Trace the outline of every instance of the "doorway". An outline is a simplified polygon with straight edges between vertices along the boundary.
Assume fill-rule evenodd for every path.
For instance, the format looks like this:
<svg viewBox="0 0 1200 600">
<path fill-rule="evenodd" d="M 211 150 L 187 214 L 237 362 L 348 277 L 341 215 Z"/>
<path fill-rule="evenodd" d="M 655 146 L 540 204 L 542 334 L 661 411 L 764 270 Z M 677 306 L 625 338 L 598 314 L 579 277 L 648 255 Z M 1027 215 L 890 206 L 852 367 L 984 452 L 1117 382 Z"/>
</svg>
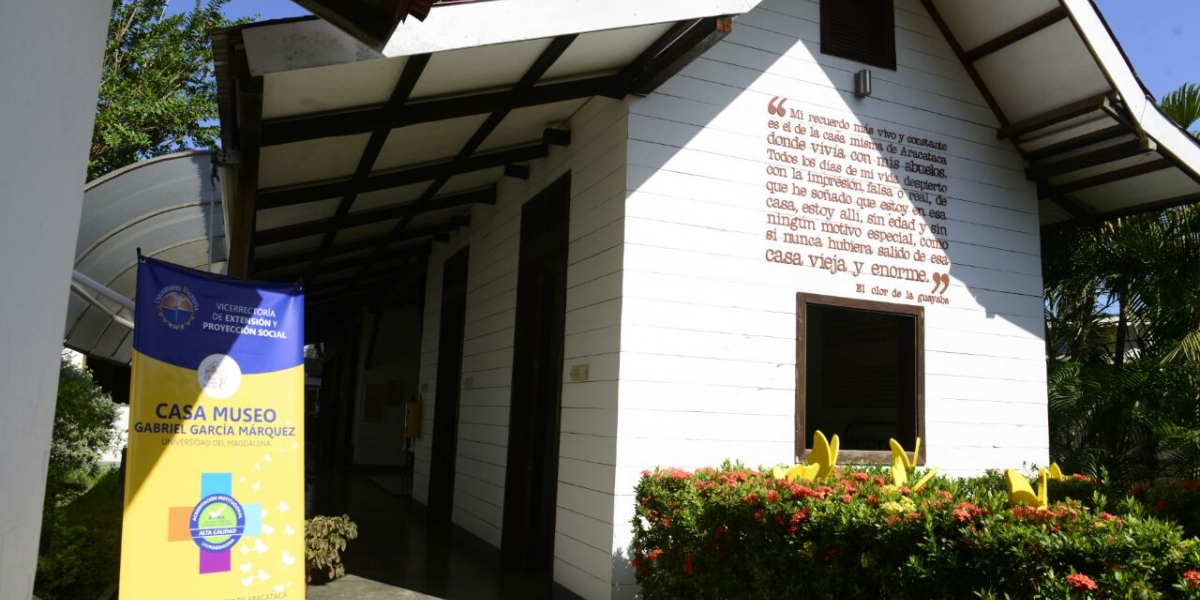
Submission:
<svg viewBox="0 0 1200 600">
<path fill-rule="evenodd" d="M 428 519 L 435 523 L 450 523 L 453 508 L 462 365 L 466 309 L 466 300 L 469 248 L 464 248 L 444 262 L 434 412 L 433 443 L 430 470 L 430 488 L 428 506 Z"/>
<path fill-rule="evenodd" d="M 566 294 L 567 256 L 570 191 L 570 174 L 556 181 L 522 208 L 515 334 L 502 540 L 502 562 L 506 570 L 530 575 L 549 584 L 552 578 L 558 468 Z"/>
</svg>

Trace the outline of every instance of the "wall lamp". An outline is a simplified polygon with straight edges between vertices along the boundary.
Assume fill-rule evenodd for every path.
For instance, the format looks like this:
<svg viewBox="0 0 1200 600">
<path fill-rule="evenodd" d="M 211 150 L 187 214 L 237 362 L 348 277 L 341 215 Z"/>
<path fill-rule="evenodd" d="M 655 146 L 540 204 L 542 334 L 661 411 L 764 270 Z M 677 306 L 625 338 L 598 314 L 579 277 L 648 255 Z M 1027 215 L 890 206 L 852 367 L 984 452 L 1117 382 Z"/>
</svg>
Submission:
<svg viewBox="0 0 1200 600">
<path fill-rule="evenodd" d="M 872 95 L 872 77 L 870 69 L 864 69 L 857 72 L 854 79 L 854 92 L 857 98 L 862 98 Z"/>
</svg>

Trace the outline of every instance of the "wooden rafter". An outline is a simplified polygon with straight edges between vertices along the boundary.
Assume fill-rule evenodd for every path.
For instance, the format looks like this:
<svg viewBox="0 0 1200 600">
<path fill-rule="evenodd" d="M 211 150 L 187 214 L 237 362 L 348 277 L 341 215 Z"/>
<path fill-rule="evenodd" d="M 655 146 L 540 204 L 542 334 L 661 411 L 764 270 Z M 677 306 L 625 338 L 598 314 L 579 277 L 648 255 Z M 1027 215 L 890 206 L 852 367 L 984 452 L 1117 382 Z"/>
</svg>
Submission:
<svg viewBox="0 0 1200 600">
<path fill-rule="evenodd" d="M 325 233 L 329 226 L 328 219 L 324 218 L 257 232 L 255 241 L 261 246 Z M 342 220 L 340 225 L 342 229 L 403 218 L 411 214 L 417 214 L 418 208 L 412 202 L 400 205 L 348 214 Z M 434 211 L 480 203 L 485 204 L 495 204 L 497 197 L 496 187 L 487 188 L 439 197 L 427 207 L 425 211 Z"/>
<path fill-rule="evenodd" d="M 507 164 L 543 158 L 548 155 L 549 149 L 545 143 L 530 145 L 461 159 L 455 158 L 435 163 L 372 176 L 366 179 L 359 187 L 358 192 L 378 191 L 491 168 L 502 167 Z M 347 194 L 353 183 L 350 179 L 335 182 L 299 187 L 285 187 L 262 190 L 258 197 L 258 209 L 274 208 L 339 197 Z"/>
<path fill-rule="evenodd" d="M 1072 138 L 1041 148 L 1025 152 L 1026 158 L 1032 162 L 1038 162 L 1062 154 L 1082 149 L 1092 145 L 1112 140 L 1132 133 L 1129 129 L 1120 125 L 1115 125 L 1091 133 Z"/>
<path fill-rule="evenodd" d="M 1061 160 L 1032 167 L 1027 170 L 1027 177 L 1032 180 L 1044 181 L 1052 177 L 1104 164 L 1127 159 L 1155 150 L 1154 145 L 1145 140 L 1135 139 L 1126 142 L 1122 142 Z"/>
<path fill-rule="evenodd" d="M 1082 179 L 1054 186 L 1055 190 L 1061 194 L 1068 194 L 1134 177 L 1164 170 L 1175 166 L 1173 162 L 1165 158 L 1151 161 Z"/>
<path fill-rule="evenodd" d="M 364 250 L 373 249 L 379 245 L 385 246 L 398 242 L 421 239 L 440 233 L 448 232 L 469 224 L 471 218 L 464 216 L 453 218 L 447 222 L 421 228 L 358 241 L 334 245 L 322 252 L 316 250 L 265 259 L 256 260 L 256 268 L 263 270 L 272 270 L 292 265 L 310 263 L 316 260 L 320 256 L 332 256 Z"/>
<path fill-rule="evenodd" d="M 1003 127 L 997 133 L 997 139 L 1014 138 L 1046 128 L 1086 114 L 1103 111 L 1109 100 L 1109 92 L 1089 97 Z"/>
<path fill-rule="evenodd" d="M 576 39 L 577 35 L 568 35 L 555 38 L 534 62 L 513 88 L 513 92 L 532 88 Z M 467 161 L 499 125 L 509 113 L 510 109 L 500 109 L 492 112 L 460 150 L 455 158 L 456 162 Z M 432 181 L 427 189 L 414 204 L 418 210 L 422 210 L 433 201 L 440 190 L 450 179 L 450 175 L 445 175 Z M 373 263 L 387 246 L 382 243 L 375 247 L 374 253 L 364 261 L 360 274 L 369 271 Z M 392 235 L 401 235 L 416 215 L 412 215 L 401 219 L 394 229 Z M 542 147 L 548 152 L 548 148 L 543 143 Z"/>
<path fill-rule="evenodd" d="M 732 30 L 732 19 L 728 17 L 713 17 L 698 20 L 672 43 L 643 65 L 634 64 L 635 71 L 627 71 L 627 75 L 632 74 L 628 89 L 629 93 L 645 96 L 653 92 L 661 84 L 672 77 L 702 54 L 729 34 Z"/>
<path fill-rule="evenodd" d="M 401 109 L 375 108 L 354 110 L 321 115 L 267 120 L 263 124 L 262 137 L 264 145 L 274 145 L 315 139 L 364 133 L 379 127 L 400 128 L 429 122 L 490 113 L 496 110 L 510 110 L 597 96 L 622 98 L 621 81 L 616 74 L 565 82 L 548 84 L 520 90 L 506 90 L 445 99 L 411 103 Z"/>
<path fill-rule="evenodd" d="M 993 113 L 997 118 L 1001 128 L 1008 127 L 1009 121 L 988 87 L 971 61 L 967 60 L 964 50 L 951 30 L 938 11 L 932 0 L 921 0 L 922 4 L 946 40 Z"/>
<path fill-rule="evenodd" d="M 1046 13 L 974 48 L 965 52 L 964 57 L 967 62 L 973 63 L 993 53 L 1011 45 L 1067 18 L 1068 14 L 1065 7 L 1060 5 Z"/>
<path fill-rule="evenodd" d="M 333 216 L 327 224 L 325 234 L 320 245 L 321 250 L 328 248 L 341 227 L 351 207 L 364 187 L 365 182 L 369 178 L 380 153 L 391 131 L 389 128 L 378 127 L 373 130 L 361 156 L 354 175 Z M 405 104 L 420 78 L 430 59 L 430 54 L 421 54 L 409 58 L 395 87 L 387 103 L 387 108 L 400 108 Z"/>
</svg>

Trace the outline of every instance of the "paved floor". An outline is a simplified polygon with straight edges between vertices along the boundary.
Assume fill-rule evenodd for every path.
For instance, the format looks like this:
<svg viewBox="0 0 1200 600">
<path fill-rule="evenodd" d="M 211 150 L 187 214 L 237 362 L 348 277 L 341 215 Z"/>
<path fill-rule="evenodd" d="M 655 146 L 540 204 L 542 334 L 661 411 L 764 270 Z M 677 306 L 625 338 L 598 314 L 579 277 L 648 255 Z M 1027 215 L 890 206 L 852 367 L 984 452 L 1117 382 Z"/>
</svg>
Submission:
<svg viewBox="0 0 1200 600">
<path fill-rule="evenodd" d="M 405 498 L 397 497 L 364 477 L 352 479 L 349 516 L 359 525 L 359 538 L 350 543 L 344 557 L 348 577 L 330 583 L 310 586 L 308 593 L 309 600 L 512 600 L 557 598 L 550 589 L 504 575 L 499 568 L 499 553 L 460 531 L 444 528 L 429 528 L 416 504 Z"/>
</svg>

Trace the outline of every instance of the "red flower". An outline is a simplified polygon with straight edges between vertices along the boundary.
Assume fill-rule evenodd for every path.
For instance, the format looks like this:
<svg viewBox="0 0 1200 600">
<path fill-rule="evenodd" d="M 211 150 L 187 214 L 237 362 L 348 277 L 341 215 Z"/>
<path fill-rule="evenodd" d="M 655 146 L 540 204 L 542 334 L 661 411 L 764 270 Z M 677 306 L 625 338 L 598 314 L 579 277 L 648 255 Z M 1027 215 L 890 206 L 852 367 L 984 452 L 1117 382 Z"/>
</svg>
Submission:
<svg viewBox="0 0 1200 600">
<path fill-rule="evenodd" d="M 716 537 L 720 538 L 724 535 L 726 531 L 726 527 L 722 524 L 723 525 L 718 525 L 715 531 Z"/>
<path fill-rule="evenodd" d="M 952 493 L 946 490 L 941 490 L 940 489 L 939 494 L 943 499 L 948 499 L 946 500 L 952 499 Z"/>
<path fill-rule="evenodd" d="M 1168 505 L 1165 500 L 1161 500 L 1156 503 L 1155 508 L 1156 512 L 1160 513 L 1167 509 Z"/>
<path fill-rule="evenodd" d="M 631 562 L 634 567 L 639 567 L 641 566 L 643 561 L 641 556 L 637 556 L 635 555 L 632 560 Z"/>
<path fill-rule="evenodd" d="M 1192 570 L 1183 572 L 1182 576 L 1187 582 L 1190 587 L 1196 587 L 1200 586 L 1200 571 Z"/>
<path fill-rule="evenodd" d="M 664 527 L 670 527 L 673 521 L 669 518 L 664 518 L 660 521 Z"/>
<path fill-rule="evenodd" d="M 766 495 L 766 499 L 768 503 L 773 503 L 778 501 L 780 497 L 779 493 L 776 490 L 772 489 L 767 491 Z"/>
<path fill-rule="evenodd" d="M 748 494 L 745 499 L 746 503 L 752 505 L 758 503 L 759 497 L 757 493 L 753 493 Z"/>
<path fill-rule="evenodd" d="M 689 575 L 693 575 L 694 571 L 693 556 L 689 554 L 685 556 L 683 564 L 683 571 Z"/>
<path fill-rule="evenodd" d="M 651 562 L 655 562 L 660 557 L 663 552 L 663 550 L 659 548 L 656 548 L 649 553 L 648 556 Z"/>
<path fill-rule="evenodd" d="M 1200 480 L 1192 479 L 1191 480 L 1185 481 L 1182 485 L 1183 489 L 1192 490 L 1200 488 Z"/>
<path fill-rule="evenodd" d="M 840 496 L 840 498 L 845 504 L 850 504 L 852 501 L 852 496 L 848 494 L 844 494 Z"/>
<path fill-rule="evenodd" d="M 830 548 L 826 554 L 825 561 L 828 562 L 832 561 L 836 556 L 838 552 L 836 548 Z"/>
<path fill-rule="evenodd" d="M 765 513 L 764 509 L 760 508 L 754 512 L 754 518 L 757 520 L 761 520 L 765 517 Z"/>
<path fill-rule="evenodd" d="M 1090 591 L 1096 590 L 1098 586 L 1092 578 L 1084 574 L 1078 573 L 1066 575 L 1066 582 L 1074 589 Z"/>
<path fill-rule="evenodd" d="M 811 489 L 806 486 L 798 484 L 792 484 L 790 488 L 790 492 L 793 499 L 801 499 L 811 494 Z"/>
<path fill-rule="evenodd" d="M 869 475 L 866 473 L 856 472 L 851 474 L 851 478 L 859 482 L 865 482 L 869 479 Z"/>
<path fill-rule="evenodd" d="M 960 502 L 950 513 L 960 522 L 964 522 L 974 517 L 984 514 L 984 511 L 974 504 L 967 502 Z"/>
</svg>

